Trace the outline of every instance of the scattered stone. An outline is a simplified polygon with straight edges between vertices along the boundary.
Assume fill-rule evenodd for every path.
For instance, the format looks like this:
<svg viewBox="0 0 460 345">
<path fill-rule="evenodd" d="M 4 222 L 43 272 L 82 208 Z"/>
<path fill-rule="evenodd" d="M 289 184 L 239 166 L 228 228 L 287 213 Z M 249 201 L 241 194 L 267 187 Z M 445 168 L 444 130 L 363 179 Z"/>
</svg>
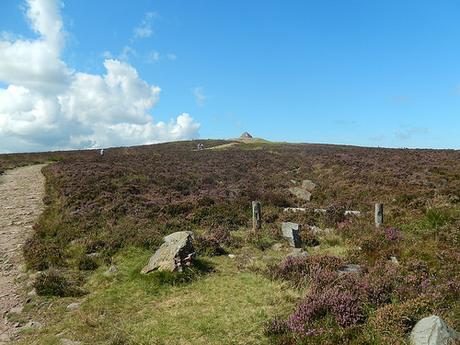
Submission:
<svg viewBox="0 0 460 345">
<path fill-rule="evenodd" d="M 339 269 L 339 274 L 354 273 L 360 273 L 361 271 L 362 270 L 360 265 L 354 264 L 347 264 Z"/>
<path fill-rule="evenodd" d="M 111 265 L 103 274 L 104 276 L 109 277 L 113 276 L 114 275 L 118 272 L 118 268 L 114 265 Z"/>
<path fill-rule="evenodd" d="M 319 208 L 315 208 L 314 211 L 316 213 L 320 213 L 324 214 L 328 211 L 325 209 Z"/>
<path fill-rule="evenodd" d="M 307 179 L 302 181 L 302 187 L 306 190 L 310 192 L 311 192 L 316 188 L 316 184 L 310 180 Z"/>
<path fill-rule="evenodd" d="M 309 255 L 306 251 L 301 248 L 293 248 L 291 252 L 288 256 L 289 257 L 304 257 Z"/>
<path fill-rule="evenodd" d="M 287 207 L 282 210 L 285 212 L 305 212 L 306 210 L 306 208 L 296 207 Z"/>
<path fill-rule="evenodd" d="M 354 216 L 358 217 L 361 216 L 361 212 L 359 211 L 350 210 L 346 210 L 344 213 L 345 216 Z"/>
<path fill-rule="evenodd" d="M 311 200 L 312 191 L 316 188 L 316 184 L 314 183 L 310 180 L 303 180 L 301 186 L 297 187 L 290 187 L 289 190 L 291 193 L 300 199 L 307 201 Z"/>
<path fill-rule="evenodd" d="M 43 326 L 40 322 L 36 321 L 30 321 L 24 325 L 24 328 L 39 329 L 41 329 Z"/>
<path fill-rule="evenodd" d="M 73 311 L 79 309 L 81 305 L 81 303 L 77 302 L 75 302 L 70 304 L 66 307 L 67 312 L 68 311 Z"/>
<path fill-rule="evenodd" d="M 391 261 L 393 264 L 398 265 L 399 265 L 399 262 L 395 256 L 390 256 L 390 260 L 388 261 Z"/>
<path fill-rule="evenodd" d="M 164 242 L 151 258 L 146 266 L 142 269 L 141 273 L 146 274 L 158 269 L 160 271 L 182 271 L 183 267 L 191 265 L 195 253 L 193 245 L 193 234 L 189 231 L 179 231 L 181 232 L 176 232 L 164 237 Z"/>
<path fill-rule="evenodd" d="M 323 229 L 318 227 L 314 225 L 313 226 L 309 226 L 309 228 L 315 236 L 316 235 L 322 235 L 331 233 L 335 230 L 331 228 L 327 228 Z"/>
<path fill-rule="evenodd" d="M 271 248 L 273 249 L 271 250 L 278 251 L 282 250 L 283 246 L 284 245 L 280 243 L 276 243 L 274 244 L 273 244 Z"/>
<path fill-rule="evenodd" d="M 431 315 L 433 316 L 426 317 L 417 322 L 412 331 L 410 335 L 410 341 L 412 345 L 444 345 L 453 344 L 460 339 L 460 334 L 445 324 L 442 319 L 435 315 Z"/>
<path fill-rule="evenodd" d="M 32 297 L 36 296 L 37 294 L 36 290 L 34 289 L 36 288 L 33 289 L 27 293 L 27 296 Z"/>
<path fill-rule="evenodd" d="M 86 254 L 87 257 L 96 258 L 100 257 L 101 255 L 102 254 L 98 252 L 94 252 L 92 253 Z"/>
<path fill-rule="evenodd" d="M 283 222 L 282 225 L 282 231 L 283 237 L 287 239 L 291 247 L 298 248 L 300 248 L 302 243 L 300 235 L 301 227 L 299 224 L 290 222 Z"/>
<path fill-rule="evenodd" d="M 228 257 L 232 259 L 233 259 L 237 256 L 234 254 L 228 254 Z"/>
</svg>

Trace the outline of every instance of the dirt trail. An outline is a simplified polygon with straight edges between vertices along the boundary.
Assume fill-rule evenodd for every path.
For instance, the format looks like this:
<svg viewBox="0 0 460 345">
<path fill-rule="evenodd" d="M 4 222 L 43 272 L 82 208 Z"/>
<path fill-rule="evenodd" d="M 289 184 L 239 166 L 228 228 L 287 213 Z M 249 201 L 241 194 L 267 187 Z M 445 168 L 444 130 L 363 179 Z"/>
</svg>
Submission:
<svg viewBox="0 0 460 345">
<path fill-rule="evenodd" d="M 6 314 L 14 308 L 21 308 L 22 302 L 18 293 L 19 285 L 16 281 L 23 273 L 23 260 L 21 247 L 30 234 L 33 225 L 42 210 L 43 204 L 42 199 L 44 195 L 44 184 L 45 180 L 40 170 L 46 165 L 34 165 L 10 170 L 0 177 L 0 345 L 7 344 L 12 334 L 13 325 L 7 323 Z"/>
</svg>

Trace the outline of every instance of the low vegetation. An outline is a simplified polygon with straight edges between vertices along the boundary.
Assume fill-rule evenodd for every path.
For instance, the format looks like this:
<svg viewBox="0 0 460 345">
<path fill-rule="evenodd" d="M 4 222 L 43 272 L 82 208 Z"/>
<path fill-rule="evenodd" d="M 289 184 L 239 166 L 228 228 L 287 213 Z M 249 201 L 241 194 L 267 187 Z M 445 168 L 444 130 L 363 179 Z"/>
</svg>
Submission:
<svg viewBox="0 0 460 345">
<path fill-rule="evenodd" d="M 91 344 L 332 344 L 402 344 L 417 320 L 432 313 L 442 316 L 452 327 L 460 329 L 460 237 L 460 151 L 376 149 L 325 145 L 280 144 L 265 142 L 228 144 L 224 141 L 202 141 L 206 148 L 218 146 L 217 150 L 196 150 L 196 141 L 127 148 L 107 149 L 103 157 L 94 151 L 59 153 L 59 159 L 44 169 L 47 180 L 46 208 L 34 229 L 34 235 L 23 249 L 28 269 L 44 271 L 34 283 L 38 294 L 26 310 L 29 316 L 48 320 L 44 330 L 25 334 L 24 344 L 58 344 L 58 334 Z M 186 230 L 194 231 L 198 262 L 194 268 L 175 274 L 154 273 L 143 277 L 139 271 L 167 233 Z M 303 225 L 302 236 L 309 257 L 286 257 L 290 249 L 277 249 L 273 244 L 282 243 L 280 224 L 284 220 Z M 308 178 L 317 184 L 310 203 L 297 199 L 288 189 Z M 263 226 L 257 234 L 251 233 L 251 200 L 262 202 Z M 370 208 L 376 200 L 385 204 L 385 227 L 375 229 Z M 0 156 L 0 168 L 26 163 L 28 159 Z M 82 309 L 69 314 L 64 306 L 77 298 L 82 301 Z M 345 264 L 360 265 L 357 273 L 339 273 Z M 305 207 L 305 212 L 284 212 L 283 207 Z M 342 215 L 344 210 L 360 210 L 360 217 Z M 119 270 L 110 275 L 105 271 L 114 264 Z M 314 225 L 323 231 L 317 232 L 309 229 Z M 45 153 L 39 160 L 51 160 Z M 314 212 L 320 207 L 326 212 Z M 233 260 L 228 253 L 237 255 Z"/>
</svg>

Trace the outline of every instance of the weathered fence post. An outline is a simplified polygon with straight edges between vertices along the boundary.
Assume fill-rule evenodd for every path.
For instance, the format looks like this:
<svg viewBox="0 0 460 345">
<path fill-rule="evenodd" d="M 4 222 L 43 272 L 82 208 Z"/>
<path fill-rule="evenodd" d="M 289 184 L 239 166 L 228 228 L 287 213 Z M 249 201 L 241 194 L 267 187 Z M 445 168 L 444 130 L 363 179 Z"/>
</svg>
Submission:
<svg viewBox="0 0 460 345">
<path fill-rule="evenodd" d="M 375 225 L 376 227 L 380 227 L 383 223 L 383 203 L 376 203 L 375 206 Z"/>
<path fill-rule="evenodd" d="M 253 223 L 253 231 L 260 229 L 261 225 L 261 205 L 259 201 L 253 201 L 252 203 Z"/>
</svg>

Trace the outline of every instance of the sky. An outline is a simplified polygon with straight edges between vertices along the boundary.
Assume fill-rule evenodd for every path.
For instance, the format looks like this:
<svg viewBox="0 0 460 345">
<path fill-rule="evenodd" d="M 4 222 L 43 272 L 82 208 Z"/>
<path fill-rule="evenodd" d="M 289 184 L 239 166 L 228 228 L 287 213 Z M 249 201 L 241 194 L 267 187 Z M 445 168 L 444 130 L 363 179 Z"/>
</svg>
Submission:
<svg viewBox="0 0 460 345">
<path fill-rule="evenodd" d="M 357 0 L 250 0 L 217 1 L 211 0 L 62 1 L 56 0 L 1 0 L 0 5 L 0 152 L 17 152 L 133 145 L 200 138 L 233 138 L 248 130 L 253 136 L 275 141 L 342 144 L 389 147 L 460 148 L 460 1 L 392 0 L 379 1 Z"/>
</svg>

